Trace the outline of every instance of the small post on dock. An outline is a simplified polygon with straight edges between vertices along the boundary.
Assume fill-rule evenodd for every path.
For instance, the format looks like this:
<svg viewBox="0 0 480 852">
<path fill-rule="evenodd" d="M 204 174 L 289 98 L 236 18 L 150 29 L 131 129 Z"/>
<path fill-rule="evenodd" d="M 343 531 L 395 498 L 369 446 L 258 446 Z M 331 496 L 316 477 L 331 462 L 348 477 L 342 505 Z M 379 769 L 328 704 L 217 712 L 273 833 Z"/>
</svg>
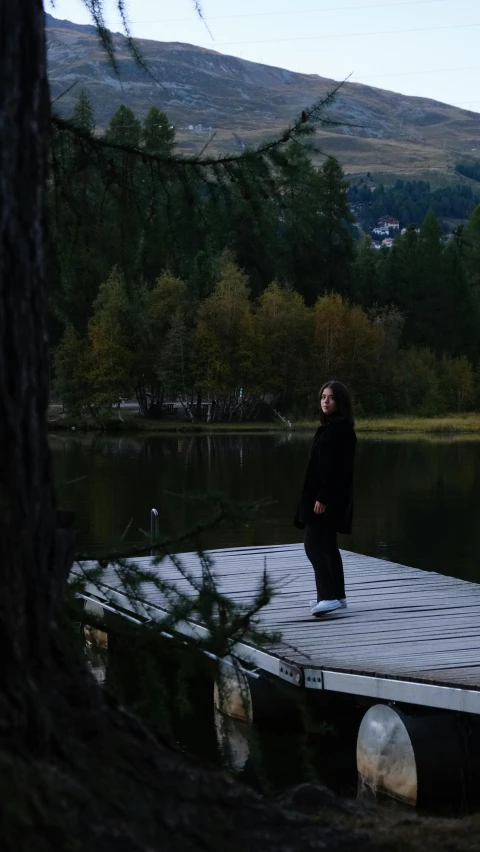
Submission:
<svg viewBox="0 0 480 852">
<path fill-rule="evenodd" d="M 152 508 L 150 515 L 150 541 L 152 545 L 154 539 L 158 537 L 159 533 L 159 516 L 158 512 L 156 508 Z M 154 553 L 152 549 L 151 554 L 153 557 Z"/>
</svg>

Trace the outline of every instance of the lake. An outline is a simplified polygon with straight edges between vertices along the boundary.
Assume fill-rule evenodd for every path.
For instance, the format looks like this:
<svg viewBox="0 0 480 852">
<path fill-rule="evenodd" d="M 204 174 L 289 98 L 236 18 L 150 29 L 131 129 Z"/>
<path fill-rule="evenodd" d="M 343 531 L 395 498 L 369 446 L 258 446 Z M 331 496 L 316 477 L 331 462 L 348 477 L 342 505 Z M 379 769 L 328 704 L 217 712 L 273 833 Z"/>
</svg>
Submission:
<svg viewBox="0 0 480 852">
<path fill-rule="evenodd" d="M 264 502 L 246 524 L 229 520 L 201 535 L 201 544 L 206 547 L 250 546 L 300 541 L 302 534 L 291 525 L 312 437 L 301 433 L 127 436 L 110 437 L 60 433 L 50 436 L 59 506 L 76 511 L 79 551 L 96 557 L 119 545 L 132 550 L 145 545 L 152 507 L 158 509 L 161 533 L 173 534 L 193 529 L 214 514 L 216 493 L 242 503 Z M 480 582 L 480 440 L 464 437 L 433 439 L 429 437 L 369 437 L 359 434 L 355 479 L 355 514 L 353 534 L 340 540 L 343 548 L 433 571 Z"/>
</svg>

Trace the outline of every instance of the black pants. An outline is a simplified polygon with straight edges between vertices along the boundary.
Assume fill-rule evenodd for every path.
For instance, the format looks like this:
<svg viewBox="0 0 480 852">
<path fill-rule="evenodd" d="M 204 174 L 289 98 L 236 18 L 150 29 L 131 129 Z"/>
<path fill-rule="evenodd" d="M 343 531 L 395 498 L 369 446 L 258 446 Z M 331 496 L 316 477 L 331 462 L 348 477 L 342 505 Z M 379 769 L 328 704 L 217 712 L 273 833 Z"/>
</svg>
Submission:
<svg viewBox="0 0 480 852">
<path fill-rule="evenodd" d="M 342 559 L 338 546 L 336 532 L 326 524 L 319 523 L 306 526 L 304 544 L 306 554 L 314 569 L 318 601 L 322 600 L 345 599 L 344 575 Z"/>
</svg>

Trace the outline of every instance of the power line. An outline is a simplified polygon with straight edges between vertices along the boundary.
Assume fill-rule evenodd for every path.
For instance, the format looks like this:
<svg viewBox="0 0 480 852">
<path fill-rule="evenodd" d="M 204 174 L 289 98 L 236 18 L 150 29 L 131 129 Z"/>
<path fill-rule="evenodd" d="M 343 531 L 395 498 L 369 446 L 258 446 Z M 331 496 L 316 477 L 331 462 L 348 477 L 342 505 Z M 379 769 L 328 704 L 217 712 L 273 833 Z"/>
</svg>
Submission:
<svg viewBox="0 0 480 852">
<path fill-rule="evenodd" d="M 394 77 L 412 75 L 417 75 L 441 73 L 463 71 L 480 70 L 480 66 L 469 66 L 465 67 L 436 69 L 431 69 L 402 72 L 396 72 L 383 74 L 367 75 L 361 74 L 361 73 L 353 75 L 351 79 L 359 82 L 364 79 L 374 79 L 388 77 Z"/>
<path fill-rule="evenodd" d="M 409 34 L 419 32 L 426 32 L 433 31 L 467 29 L 480 27 L 480 23 L 474 23 L 470 24 L 419 28 L 412 28 L 400 30 L 377 31 L 346 33 L 336 33 L 317 36 L 308 36 L 288 38 L 272 39 L 264 39 L 253 41 L 216 42 L 216 46 L 243 45 L 261 44 L 298 41 L 315 40 L 327 40 L 335 38 L 360 37 L 386 35 Z"/>
<path fill-rule="evenodd" d="M 401 2 L 369 4 L 358 6 L 330 7 L 299 10 L 292 10 L 268 12 L 244 13 L 229 15 L 225 15 L 207 16 L 209 21 L 245 18 L 282 16 L 289 15 L 312 14 L 329 12 L 334 11 L 352 11 L 368 9 L 386 8 L 390 8 L 414 5 L 425 5 L 435 3 L 444 3 L 448 0 L 402 0 Z M 192 22 L 192 18 L 165 19 L 159 19 L 131 21 L 132 24 L 155 23 L 169 23 Z"/>
</svg>

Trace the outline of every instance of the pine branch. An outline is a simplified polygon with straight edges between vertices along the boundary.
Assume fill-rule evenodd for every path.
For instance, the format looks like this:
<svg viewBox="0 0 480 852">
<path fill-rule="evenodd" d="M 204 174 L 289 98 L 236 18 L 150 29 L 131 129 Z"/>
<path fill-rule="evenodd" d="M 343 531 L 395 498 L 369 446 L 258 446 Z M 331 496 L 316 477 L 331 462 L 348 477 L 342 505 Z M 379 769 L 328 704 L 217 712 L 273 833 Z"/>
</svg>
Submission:
<svg viewBox="0 0 480 852">
<path fill-rule="evenodd" d="M 76 80 L 66 89 L 53 99 L 51 103 L 53 104 L 54 103 L 67 94 L 77 85 L 78 81 L 79 80 Z"/>
<path fill-rule="evenodd" d="M 119 77 L 119 69 L 116 57 L 116 48 L 110 31 L 106 26 L 103 13 L 104 5 L 103 0 L 82 0 L 93 20 L 103 48 L 107 54 L 108 58 L 117 77 Z M 162 83 L 158 80 L 149 67 L 138 48 L 132 35 L 130 26 L 127 15 L 125 0 L 116 0 L 117 10 L 120 16 L 124 32 L 124 37 L 129 51 L 136 64 L 144 70 L 147 75 L 163 89 L 166 90 Z"/>
<path fill-rule="evenodd" d="M 207 23 L 199 0 L 192 0 L 195 9 L 199 17 L 207 30 L 213 41 L 214 39 L 213 35 Z"/>
<path fill-rule="evenodd" d="M 275 139 L 261 144 L 255 148 L 231 155 L 220 155 L 215 158 L 206 158 L 196 155 L 190 156 L 153 154 L 132 146 L 116 143 L 101 137 L 93 137 L 69 120 L 53 115 L 51 121 L 56 129 L 67 132 L 82 142 L 89 148 L 98 152 L 107 151 L 116 151 L 139 157 L 145 162 L 152 162 L 174 170 L 184 171 L 195 166 L 205 170 L 223 168 L 231 164 L 235 164 L 242 168 L 250 162 L 265 158 L 271 158 L 273 153 L 300 137 L 313 134 L 318 125 L 329 127 L 340 125 L 323 117 L 323 112 L 332 105 L 338 92 L 345 83 L 341 82 L 323 98 L 306 110 Z"/>
</svg>

